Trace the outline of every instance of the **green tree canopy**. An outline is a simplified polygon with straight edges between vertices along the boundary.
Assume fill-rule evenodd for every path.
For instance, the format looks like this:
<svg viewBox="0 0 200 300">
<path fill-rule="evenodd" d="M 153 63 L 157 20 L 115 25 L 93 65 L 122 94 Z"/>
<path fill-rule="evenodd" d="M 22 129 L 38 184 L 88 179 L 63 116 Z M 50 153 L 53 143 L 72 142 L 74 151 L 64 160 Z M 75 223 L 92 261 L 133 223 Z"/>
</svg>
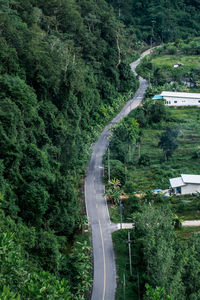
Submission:
<svg viewBox="0 0 200 300">
<path fill-rule="evenodd" d="M 177 127 L 167 127 L 165 131 L 162 134 L 159 141 L 158 145 L 163 151 L 165 158 L 167 159 L 172 156 L 174 151 L 176 150 L 178 146 L 177 142 L 177 138 L 179 133 L 179 128 Z"/>
</svg>

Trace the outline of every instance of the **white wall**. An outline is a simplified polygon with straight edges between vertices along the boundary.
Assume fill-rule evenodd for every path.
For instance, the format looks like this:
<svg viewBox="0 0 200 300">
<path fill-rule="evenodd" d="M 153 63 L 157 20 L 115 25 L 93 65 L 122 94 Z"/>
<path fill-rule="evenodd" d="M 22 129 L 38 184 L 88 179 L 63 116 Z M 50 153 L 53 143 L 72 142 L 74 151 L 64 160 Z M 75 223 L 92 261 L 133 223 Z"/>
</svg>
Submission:
<svg viewBox="0 0 200 300">
<path fill-rule="evenodd" d="M 182 195 L 186 194 L 190 194 L 198 192 L 200 192 L 200 184 L 186 184 L 186 185 L 181 187 L 181 193 Z"/>
<path fill-rule="evenodd" d="M 165 96 L 164 98 L 166 101 L 166 105 L 169 106 L 187 106 L 200 105 L 200 99 L 188 98 L 179 98 L 175 97 Z"/>
</svg>

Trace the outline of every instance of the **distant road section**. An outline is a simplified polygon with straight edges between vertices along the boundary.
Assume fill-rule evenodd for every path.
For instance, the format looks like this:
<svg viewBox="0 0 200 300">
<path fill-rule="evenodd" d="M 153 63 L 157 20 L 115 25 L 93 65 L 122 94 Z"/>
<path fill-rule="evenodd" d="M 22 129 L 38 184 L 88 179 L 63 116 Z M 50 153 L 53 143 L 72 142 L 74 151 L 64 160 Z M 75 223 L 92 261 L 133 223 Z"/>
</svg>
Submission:
<svg viewBox="0 0 200 300">
<path fill-rule="evenodd" d="M 146 80 L 140 77 L 139 80 L 140 86 L 135 95 L 124 107 L 118 115 L 107 125 L 97 141 L 94 145 L 91 159 L 89 165 L 85 185 L 85 198 L 87 214 L 92 232 L 92 241 L 93 251 L 94 267 L 93 286 L 91 300 L 114 300 L 116 287 L 116 271 L 114 251 L 111 234 L 116 226 L 117 225 L 111 223 L 107 205 L 104 195 L 105 188 L 102 182 L 103 174 L 103 165 L 102 161 L 103 155 L 107 148 L 109 143 L 108 139 L 111 135 L 110 129 L 113 124 L 118 123 L 134 109 L 140 104 L 144 96 L 148 84 Z M 143 53 L 139 59 L 131 64 L 131 68 L 134 74 L 136 74 L 135 69 L 140 62 L 141 58 L 149 54 L 151 50 L 148 50 Z"/>
</svg>

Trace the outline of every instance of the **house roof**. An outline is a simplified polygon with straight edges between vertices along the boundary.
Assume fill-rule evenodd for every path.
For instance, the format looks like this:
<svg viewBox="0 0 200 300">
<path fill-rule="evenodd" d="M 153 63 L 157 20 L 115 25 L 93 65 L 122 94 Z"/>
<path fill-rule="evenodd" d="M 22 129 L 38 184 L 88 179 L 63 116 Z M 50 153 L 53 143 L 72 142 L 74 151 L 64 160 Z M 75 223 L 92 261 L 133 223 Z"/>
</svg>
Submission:
<svg viewBox="0 0 200 300">
<path fill-rule="evenodd" d="M 186 174 L 182 174 L 181 176 L 183 180 L 185 183 L 200 184 L 200 175 L 194 175 Z"/>
<path fill-rule="evenodd" d="M 191 98 L 200 99 L 200 93 L 193 93 L 179 92 L 163 91 L 161 94 L 161 96 L 166 97 L 170 97 L 185 98 Z"/>
<path fill-rule="evenodd" d="M 163 96 L 159 95 L 155 95 L 153 98 L 153 100 L 162 99 L 163 99 Z"/>
<path fill-rule="evenodd" d="M 189 183 L 192 184 L 200 184 L 200 175 L 185 174 L 181 174 L 181 177 L 174 178 L 170 179 L 170 184 L 172 188 L 180 187 L 185 185 Z"/>
<path fill-rule="evenodd" d="M 170 184 L 172 188 L 181 187 L 179 186 L 184 186 L 185 184 L 182 179 L 182 177 L 176 177 L 178 178 L 174 178 L 170 179 Z"/>
</svg>

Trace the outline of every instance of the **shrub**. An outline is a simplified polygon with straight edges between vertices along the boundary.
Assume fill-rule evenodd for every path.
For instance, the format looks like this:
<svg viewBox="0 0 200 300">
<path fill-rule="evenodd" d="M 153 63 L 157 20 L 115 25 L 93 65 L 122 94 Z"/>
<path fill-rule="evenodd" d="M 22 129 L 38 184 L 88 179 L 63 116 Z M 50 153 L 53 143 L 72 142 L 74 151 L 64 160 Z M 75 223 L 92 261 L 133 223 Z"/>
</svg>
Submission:
<svg viewBox="0 0 200 300">
<path fill-rule="evenodd" d="M 126 182 L 124 186 L 124 192 L 128 194 L 134 193 L 135 192 L 135 188 L 133 183 L 131 182 L 133 181 L 126 181 Z"/>
<path fill-rule="evenodd" d="M 139 165 L 148 166 L 150 165 L 150 158 L 147 154 L 143 154 L 143 156 L 142 154 L 138 161 L 138 163 Z"/>
<path fill-rule="evenodd" d="M 175 46 L 171 45 L 167 48 L 169 54 L 172 55 L 177 53 L 177 48 Z"/>
</svg>

